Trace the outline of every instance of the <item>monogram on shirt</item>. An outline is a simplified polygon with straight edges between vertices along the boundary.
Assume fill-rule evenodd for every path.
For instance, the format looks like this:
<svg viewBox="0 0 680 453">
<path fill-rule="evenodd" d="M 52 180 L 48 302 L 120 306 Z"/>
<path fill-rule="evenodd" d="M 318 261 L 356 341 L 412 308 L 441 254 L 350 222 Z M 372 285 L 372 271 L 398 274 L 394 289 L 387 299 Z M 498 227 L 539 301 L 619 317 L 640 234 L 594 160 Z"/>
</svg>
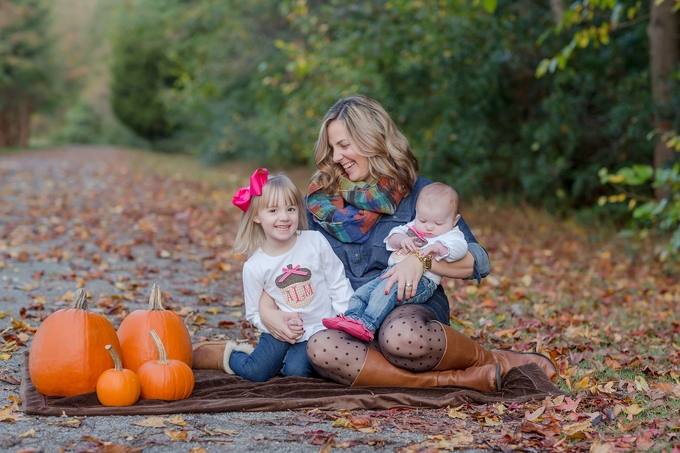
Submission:
<svg viewBox="0 0 680 453">
<path fill-rule="evenodd" d="M 313 299 L 315 294 L 311 276 L 311 271 L 306 268 L 301 268 L 300 264 L 293 266 L 291 263 L 281 270 L 284 272 L 276 277 L 276 284 L 281 290 L 285 303 L 292 308 L 298 309 L 303 308 L 310 304 Z"/>
</svg>

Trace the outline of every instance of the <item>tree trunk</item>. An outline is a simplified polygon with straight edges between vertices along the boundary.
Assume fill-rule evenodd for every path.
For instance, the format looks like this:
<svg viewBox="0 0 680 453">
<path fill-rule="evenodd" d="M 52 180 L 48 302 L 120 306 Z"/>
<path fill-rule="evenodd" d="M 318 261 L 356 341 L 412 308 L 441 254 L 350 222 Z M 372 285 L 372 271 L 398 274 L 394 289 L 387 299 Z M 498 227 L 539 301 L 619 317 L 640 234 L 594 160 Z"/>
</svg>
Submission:
<svg viewBox="0 0 680 453">
<path fill-rule="evenodd" d="M 0 147 L 8 147 L 8 129 L 5 109 L 0 109 Z"/>
<path fill-rule="evenodd" d="M 30 118 L 31 112 L 30 101 L 25 100 L 20 103 L 18 110 L 18 141 L 19 147 L 24 148 L 28 147 L 28 142 L 30 135 Z"/>
<path fill-rule="evenodd" d="M 671 74 L 680 62 L 680 19 L 678 13 L 672 12 L 675 0 L 665 0 L 660 3 L 656 0 L 651 0 L 651 17 L 647 31 L 650 43 L 650 60 L 652 95 L 655 106 L 655 116 L 654 121 L 655 129 L 658 131 L 654 151 L 654 168 L 660 168 L 675 155 L 674 150 L 667 146 L 663 137 L 672 130 L 673 121 L 676 113 L 676 108 L 671 104 L 673 93 Z M 666 198 L 669 194 L 669 188 L 655 188 L 655 195 L 657 199 Z"/>
<path fill-rule="evenodd" d="M 4 147 L 14 147 L 16 144 L 17 131 L 16 120 L 16 107 L 5 105 L 0 112 L 0 144 Z"/>
</svg>

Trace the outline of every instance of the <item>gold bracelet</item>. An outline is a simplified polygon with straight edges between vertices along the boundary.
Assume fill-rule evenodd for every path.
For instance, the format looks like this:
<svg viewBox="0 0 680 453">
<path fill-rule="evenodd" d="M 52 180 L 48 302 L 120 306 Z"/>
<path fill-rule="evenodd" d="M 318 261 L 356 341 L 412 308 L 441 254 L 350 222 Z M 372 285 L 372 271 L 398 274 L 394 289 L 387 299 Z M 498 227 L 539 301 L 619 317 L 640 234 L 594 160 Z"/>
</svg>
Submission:
<svg viewBox="0 0 680 453">
<path fill-rule="evenodd" d="M 424 271 L 430 271 L 432 266 L 432 258 L 430 254 L 423 256 L 421 255 L 419 250 L 415 250 L 415 256 L 421 261 L 423 268 Z"/>
</svg>

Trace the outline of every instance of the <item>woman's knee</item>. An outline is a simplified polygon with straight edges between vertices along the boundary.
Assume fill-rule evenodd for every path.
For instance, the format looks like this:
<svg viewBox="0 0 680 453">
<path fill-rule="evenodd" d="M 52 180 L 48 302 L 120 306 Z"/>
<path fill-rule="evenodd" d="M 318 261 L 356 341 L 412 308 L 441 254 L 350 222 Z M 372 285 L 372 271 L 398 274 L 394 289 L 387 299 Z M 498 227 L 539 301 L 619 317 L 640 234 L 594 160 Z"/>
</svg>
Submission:
<svg viewBox="0 0 680 453">
<path fill-rule="evenodd" d="M 306 350 L 307 356 L 310 362 L 311 363 L 316 366 L 321 366 L 325 360 L 326 362 L 329 355 L 330 357 L 329 349 L 333 349 L 333 344 L 332 335 L 328 335 L 325 333 L 331 331 L 320 331 L 311 336 L 307 343 Z"/>
<path fill-rule="evenodd" d="M 351 384 L 363 365 L 367 352 L 368 345 L 341 331 L 329 329 L 314 334 L 307 343 L 307 356 L 313 368 L 323 377 L 345 384 Z"/>
<path fill-rule="evenodd" d="M 379 342 L 381 351 L 385 349 L 398 351 L 402 348 L 406 348 L 411 349 L 415 346 L 431 342 L 433 336 L 438 336 L 441 329 L 438 323 L 432 322 L 434 317 L 428 309 L 418 305 L 408 305 L 395 308 L 388 316 L 381 326 L 379 334 Z"/>
</svg>

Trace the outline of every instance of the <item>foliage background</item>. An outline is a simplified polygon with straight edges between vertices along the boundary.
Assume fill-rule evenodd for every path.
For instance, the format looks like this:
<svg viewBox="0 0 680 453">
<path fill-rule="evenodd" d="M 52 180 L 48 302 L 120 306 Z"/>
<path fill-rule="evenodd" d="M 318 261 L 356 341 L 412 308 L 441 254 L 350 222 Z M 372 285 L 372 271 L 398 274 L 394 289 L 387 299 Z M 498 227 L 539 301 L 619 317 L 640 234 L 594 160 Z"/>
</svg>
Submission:
<svg viewBox="0 0 680 453">
<path fill-rule="evenodd" d="M 533 0 L 500 0 L 492 15 L 477 1 L 370 0 L 361 2 L 301 0 L 200 0 L 189 2 L 178 0 L 55 0 L 52 31 L 56 35 L 55 60 L 62 63 L 60 103 L 34 122 L 34 145 L 55 142 L 108 143 L 150 147 L 158 151 L 189 153 L 210 164 L 237 158 L 259 159 L 280 164 L 308 165 L 320 118 L 338 98 L 358 91 L 381 100 L 410 139 L 428 177 L 452 183 L 465 198 L 491 197 L 528 202 L 557 212 L 588 211 L 597 218 L 623 222 L 629 212 L 625 205 L 596 206 L 597 198 L 612 194 L 612 188 L 602 185 L 597 173 L 604 167 L 612 171 L 635 164 L 651 164 L 653 144 L 648 137 L 653 128 L 649 64 L 649 45 L 645 20 L 633 20 L 610 35 L 608 45 L 588 45 L 563 71 L 538 79 L 534 76 L 538 62 L 555 54 L 569 41 L 569 36 L 546 33 L 557 21 L 550 2 Z M 621 1 L 623 8 L 637 6 L 639 18 L 649 14 L 648 2 Z M 652 189 L 645 186 L 636 190 L 647 195 Z"/>
</svg>

